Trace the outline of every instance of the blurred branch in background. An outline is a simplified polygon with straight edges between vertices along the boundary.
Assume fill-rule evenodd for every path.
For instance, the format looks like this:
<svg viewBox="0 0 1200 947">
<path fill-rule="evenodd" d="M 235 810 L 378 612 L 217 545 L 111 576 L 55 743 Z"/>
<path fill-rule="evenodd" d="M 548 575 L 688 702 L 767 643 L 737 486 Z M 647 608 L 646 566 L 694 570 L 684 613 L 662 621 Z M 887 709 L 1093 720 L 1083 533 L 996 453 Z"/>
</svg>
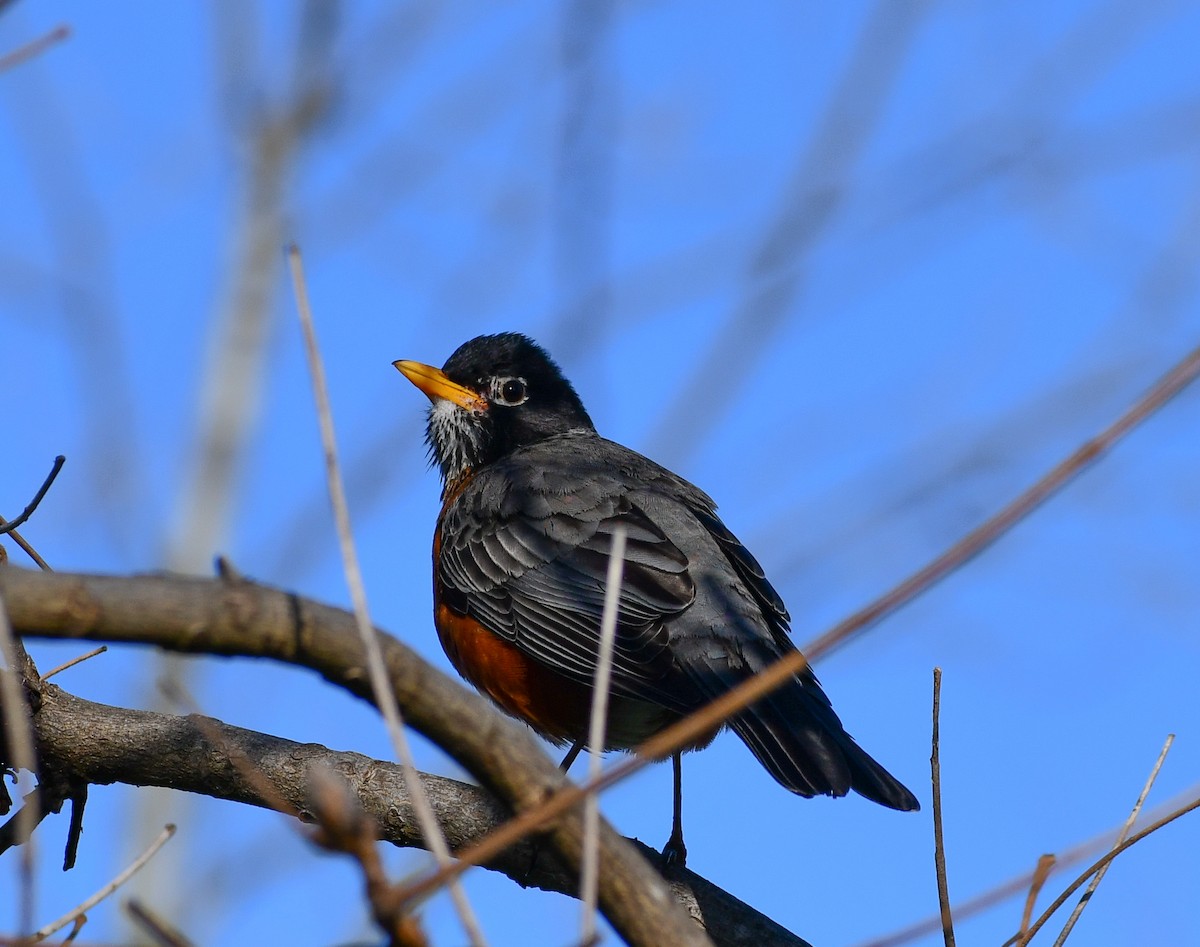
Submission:
<svg viewBox="0 0 1200 947">
<path fill-rule="evenodd" d="M 560 307 L 550 340 L 561 358 L 572 358 L 593 351 L 606 332 L 611 315 L 612 210 L 619 85 L 613 75 L 612 36 L 615 0 L 569 0 L 561 9 L 561 45 L 562 104 L 553 183 L 552 231 L 554 275 Z"/>
<path fill-rule="evenodd" d="M 465 339 L 479 322 L 513 300 L 518 276 L 535 251 L 540 225 L 536 172 L 515 155 L 496 195 L 478 209 L 488 224 L 478 240 L 461 239 L 454 244 L 455 259 L 431 258 L 420 233 L 404 231 L 402 240 L 382 243 L 371 238 L 383 220 L 462 170 L 460 155 L 477 145 L 477 140 L 521 110 L 531 31 L 523 24 L 512 38 L 505 38 L 494 52 L 423 101 L 403 129 L 353 157 L 347 170 L 308 199 L 302 211 L 317 246 L 331 248 L 350 243 L 359 257 L 377 257 L 390 282 L 402 285 L 410 268 L 443 270 L 428 307 L 415 312 L 393 302 L 387 311 L 398 327 L 383 340 L 389 346 L 431 323 L 457 328 Z M 467 28 L 455 20 L 455 11 L 429 3 L 413 3 L 384 12 L 346 43 L 358 52 L 343 68 L 347 120 L 363 121 L 383 108 L 386 91 L 402 97 L 394 78 L 423 52 L 443 41 L 446 31 Z M 395 463 L 397 445 L 412 445 L 422 437 L 417 414 L 396 411 L 378 418 L 362 436 L 345 447 L 344 476 L 357 516 L 367 517 L 410 484 L 404 474 L 413 468 Z M 262 542 L 249 556 L 259 574 L 293 583 L 330 558 L 330 548 L 310 542 L 312 523 L 328 514 L 324 486 L 314 476 L 307 496 L 296 504 L 283 521 L 262 532 Z M 380 366 L 411 355 L 437 361 L 437 353 L 382 352 Z M 503 235 L 498 247 L 490 243 L 496 234 Z M 418 136 L 409 127 L 426 130 Z"/>
<path fill-rule="evenodd" d="M 371 250 L 371 233 L 393 210 L 434 187 L 444 174 L 463 171 L 456 161 L 496 124 L 510 118 L 523 102 L 529 31 L 523 27 L 484 58 L 473 61 L 470 69 L 452 74 L 449 88 L 439 88 L 428 96 L 398 131 L 371 145 L 363 154 L 353 154 L 344 172 L 310 199 L 306 216 L 321 225 L 317 235 L 323 243 L 338 244 L 350 240 Z M 359 39 L 367 43 L 363 57 L 345 65 L 346 85 L 354 90 L 353 103 L 364 101 L 363 111 L 381 108 L 387 93 L 398 94 L 396 86 L 385 79 L 444 37 L 434 31 L 440 22 L 423 3 L 397 7 L 397 12 L 379 21 Z M 449 16 L 447 8 L 435 8 L 442 17 Z M 388 247 L 386 256 L 393 259 L 395 250 Z"/>
<path fill-rule="evenodd" d="M 237 473 L 246 447 L 254 433 L 267 372 L 267 340 L 279 290 L 290 183 L 315 130 L 335 96 L 332 54 L 336 34 L 337 4 L 331 0 L 308 0 L 299 16 L 290 87 L 279 104 L 270 104 L 266 76 L 254 78 L 261 51 L 249 44 L 254 8 L 226 0 L 215 5 L 217 49 L 228 120 L 242 164 L 242 191 L 231 231 L 228 282 L 214 313 L 199 402 L 199 428 L 178 505 L 177 522 L 167 540 L 167 563 L 172 570 L 190 573 L 205 571 L 226 540 L 235 509 Z"/>
<path fill-rule="evenodd" d="M 1177 321 L 1195 301 L 1198 282 L 1191 259 L 1200 241 L 1200 180 L 1197 176 L 1187 200 L 1181 203 L 1176 226 L 1134 281 L 1128 297 L 1115 306 L 1111 329 L 1090 347 L 1108 352 L 1125 350 L 1123 361 L 1084 367 L 1053 388 L 1034 393 L 982 431 L 976 422 L 967 429 L 931 431 L 925 439 L 909 446 L 903 456 L 891 456 L 857 475 L 858 486 L 840 483 L 836 494 L 815 505 L 810 497 L 782 514 L 761 537 L 765 547 L 783 549 L 781 581 L 821 584 L 821 573 L 835 562 L 838 550 L 852 551 L 919 518 L 923 528 L 940 535 L 979 515 L 982 497 L 993 495 L 1008 482 L 1021 457 L 1034 457 L 1056 448 L 1069 433 L 1082 427 L 1150 374 L 1158 339 L 1144 331 L 1148 323 L 1161 327 Z M 856 499 L 865 495 L 874 498 L 871 506 L 861 508 Z M 1004 446 L 1022 444 L 1020 456 Z"/>
<path fill-rule="evenodd" d="M 804 260 L 841 211 L 857 162 L 881 119 L 885 105 L 931 5 L 929 0 L 897 0 L 872 7 L 842 75 L 828 99 L 806 150 L 799 157 L 795 174 L 780 197 L 781 212 L 763 226 L 745 281 L 745 296 L 713 338 L 700 365 L 664 411 L 650 437 L 662 462 L 677 468 L 714 428 L 714 411 L 722 411 L 732 400 L 731 393 L 747 383 L 757 360 L 770 345 L 787 319 L 796 317 L 796 304 L 804 284 Z M 696 412 L 695 405 L 699 399 L 715 407 L 710 411 Z"/>
<path fill-rule="evenodd" d="M 924 216 L 1001 176 L 1030 177 L 1044 174 L 1055 165 L 1045 159 L 1053 143 L 1060 140 L 1071 124 L 1064 118 L 1070 109 L 1108 75 L 1116 60 L 1174 5 L 1168 0 L 1118 0 L 1093 6 L 1071 23 L 1061 38 L 1031 66 L 1024 76 L 992 107 L 986 106 L 957 128 L 936 128 L 936 137 L 898 160 L 869 188 L 880 228 L 899 220 Z M 1128 128 L 1121 123 L 1123 144 L 1129 144 Z M 1057 178 L 1064 184 L 1071 176 Z"/>
<path fill-rule="evenodd" d="M 255 6 L 231 0 L 222 0 L 212 6 L 219 91 L 241 179 L 228 241 L 227 272 L 209 327 L 208 348 L 201 373 L 196 432 L 179 483 L 174 522 L 164 540 L 166 566 L 174 572 L 197 574 L 208 570 L 214 556 L 226 547 L 236 515 L 239 482 L 246 451 L 256 435 L 260 404 L 269 373 L 268 340 L 280 290 L 286 225 L 295 174 L 338 93 L 333 58 L 341 7 L 337 0 L 308 0 L 296 9 L 290 74 L 281 93 L 271 89 L 271 76 L 260 67 L 266 59 Z M 184 882 L 184 866 L 192 857 L 181 844 L 162 859 L 157 871 L 136 880 L 135 895 L 188 926 L 189 911 L 201 910 L 203 901 Z M 137 847 L 162 823 L 182 820 L 188 802 L 176 794 L 159 791 L 145 794 L 136 801 Z M 148 702 L 162 707 L 160 688 L 179 690 L 185 675 L 185 663 L 170 655 L 156 655 L 147 688 Z"/>
<path fill-rule="evenodd" d="M 611 12 L 601 0 L 577 0 L 563 15 L 564 102 L 556 178 L 555 272 L 559 294 L 547 337 L 560 357 L 582 357 L 602 339 L 600 328 L 612 319 L 612 331 L 675 303 L 704 296 L 736 256 L 720 237 L 644 265 L 621 277 L 614 287 L 606 250 L 613 158 L 611 154 L 617 84 L 608 74 L 603 26 Z M 693 408 L 699 390 L 707 404 L 721 405 L 726 399 L 719 389 L 737 389 L 747 380 L 734 366 L 748 367 L 771 339 L 771 326 L 791 314 L 790 290 L 775 298 L 777 271 L 791 274 L 801 249 L 817 238 L 841 199 L 839 189 L 855 154 L 864 146 L 928 1 L 906 0 L 903 4 L 880 7 L 863 32 L 860 44 L 791 185 L 793 192 L 784 212 L 757 239 L 759 245 L 749 278 L 756 291 L 711 343 L 710 356 L 663 414 L 649 440 L 665 463 L 677 462 L 700 432 L 694 427 L 701 422 L 710 431 L 715 421 L 707 413 L 699 419 Z M 500 94 L 514 77 L 510 56 L 480 65 L 480 73 L 495 80 L 483 84 L 473 75 L 466 90 L 437 101 L 438 112 L 458 119 L 457 137 L 469 136 L 501 116 L 502 108 L 487 109 L 488 97 L 511 103 L 515 96 Z M 374 155 L 370 169 L 360 169 L 350 178 L 357 189 L 374 182 L 397 200 L 433 169 L 425 165 L 417 176 L 394 148 Z M 350 458 L 347 465 L 348 484 L 370 477 L 376 488 L 366 500 L 381 499 L 395 485 L 384 459 L 407 432 L 390 429 L 368 450 Z M 387 199 L 373 204 L 344 191 L 318 216 L 336 228 L 337 207 L 385 206 Z M 315 493 L 287 531 L 296 538 L 324 502 Z M 457 276 L 450 285 L 492 287 L 491 280 L 463 280 Z M 621 314 L 608 313 L 614 293 L 622 299 Z M 740 244 L 747 231 L 731 236 Z M 288 573 L 298 566 L 289 555 Z M 394 173 L 381 177 L 391 161 Z M 293 541 L 283 548 L 304 550 Z M 452 313 L 477 309 L 458 306 Z M 474 333 L 464 326 L 464 339 Z"/>
<path fill-rule="evenodd" d="M 42 36 L 17 48 L 4 53 L 0 55 L 0 72 L 17 67 L 40 54 L 55 44 L 64 40 L 70 36 L 70 28 L 65 25 L 60 25 Z M 4 12 L 0 6 L 0 13 Z"/>
<path fill-rule="evenodd" d="M 878 168 L 848 176 L 855 150 L 865 147 L 889 87 L 881 70 L 899 68 L 904 54 L 897 46 L 918 33 L 924 6 L 878 8 L 880 23 L 860 36 L 859 49 L 792 184 L 793 194 L 775 223 L 751 222 L 604 277 L 577 242 L 575 275 L 568 281 L 560 256 L 560 288 L 574 290 L 547 315 L 552 351 L 569 354 L 576 349 L 577 317 L 608 297 L 621 300 L 608 331 L 613 336 L 656 314 L 691 303 L 717 292 L 747 257 L 753 285 L 794 286 L 775 304 L 759 305 L 765 297 L 753 295 L 712 339 L 709 354 L 645 438 L 658 457 L 677 464 L 698 446 L 703 431 L 720 427 L 708 413 L 699 421 L 692 407 L 701 396 L 705 404 L 727 405 L 769 343 L 772 311 L 777 327 L 793 320 L 803 258 L 843 209 L 847 229 L 864 240 L 889 239 L 889 254 L 875 254 L 869 267 L 856 254 L 830 261 L 840 300 L 824 317 L 899 278 L 904 267 L 930 256 L 988 218 L 980 213 L 960 213 L 913 239 L 918 222 L 947 207 L 966 209 L 999 186 L 1011 205 L 1045 218 L 1084 178 L 1129 168 L 1195 147 L 1195 131 L 1200 125 L 1200 103 L 1192 99 L 1141 109 L 1087 129 L 1064 122 L 1063 112 L 1104 78 L 1115 57 L 1162 17 L 1162 5 L 1117 3 L 1080 18 L 994 105 L 983 99 L 976 117 L 949 132 L 936 125 L 934 138 Z M 398 140 L 377 151 L 313 212 L 322 222 L 322 239 L 364 231 L 369 219 L 451 169 L 426 150 L 426 161 L 413 165 L 425 144 Z M 464 83 L 430 103 L 441 124 L 457 122 L 453 137 L 461 146 L 504 115 L 504 104 L 514 101 L 513 47 L 507 46 Z M 437 313 L 465 339 L 472 334 L 471 322 L 504 299 L 492 298 L 516 269 L 514 260 L 485 256 L 467 261 L 446 280 L 447 302 Z M 412 441 L 413 418 L 402 416 L 346 461 L 350 491 L 368 512 L 399 487 L 398 466 L 386 462 L 398 443 Z M 898 480 L 895 472 L 915 469 L 912 463 L 889 460 L 881 489 L 867 472 L 864 493 L 885 498 L 881 505 L 864 507 L 855 495 L 852 520 L 866 514 L 872 523 L 918 496 L 943 505 L 947 497 L 938 493 L 949 475 L 922 469 L 920 485 Z M 323 552 L 300 541 L 325 502 L 314 481 L 312 497 L 280 529 L 290 540 L 263 550 L 262 561 L 275 558 L 270 549 L 287 550 L 268 574 L 297 577 Z M 561 171 L 558 195 L 574 202 L 581 227 L 596 240 L 603 229 L 603 163 L 593 156 L 569 191 Z M 612 120 L 612 107 L 595 101 L 599 80 L 573 80 L 570 71 L 563 81 L 579 118 L 563 128 L 559 160 L 565 162 L 572 129 L 578 137 Z M 595 38 L 580 54 L 580 64 L 600 55 L 601 43 Z M 828 556 L 828 535 L 800 534 Z M 795 558 L 796 533 L 788 518 L 786 555 Z M 1075 235 L 1096 242 L 1104 230 L 1086 226 Z M 1129 330 L 1138 328 L 1140 299 L 1128 312 Z M 948 459 L 955 471 L 974 467 L 974 459 Z M 980 496 L 971 484 L 957 483 L 954 493 Z M 588 101 L 597 114 L 588 125 L 580 111 Z M 840 179 L 835 191 L 820 190 L 818 181 Z M 991 465 L 1009 463 L 985 446 Z M 1109 366 L 1096 373 L 1116 386 Z M 597 15 L 586 3 L 575 16 Z M 598 179 L 597 187 L 586 187 L 589 173 Z M 837 196 L 827 208 L 821 193 Z M 1187 255 L 1176 258 L 1179 277 Z M 1066 379 L 1063 387 L 1089 382 Z M 877 43 L 889 52 L 881 61 Z"/>
<path fill-rule="evenodd" d="M 74 399 L 83 415 L 85 446 L 78 466 L 81 495 L 74 497 L 77 523 L 101 524 L 107 539 L 128 551 L 144 538 L 144 509 L 137 500 L 147 494 L 137 434 L 137 401 L 116 301 L 110 221 L 89 174 L 69 101 L 48 73 L 45 57 L 22 63 L 19 84 L 0 83 L 14 131 L 12 147 L 24 153 L 26 169 L 49 242 L 45 259 L 25 259 L 31 250 L 22 245 L 20 258 L 9 257 L 3 268 L 18 271 L 33 288 L 17 317 L 39 328 L 49 323 L 60 332 L 72 365 L 67 376 L 76 389 Z"/>
</svg>

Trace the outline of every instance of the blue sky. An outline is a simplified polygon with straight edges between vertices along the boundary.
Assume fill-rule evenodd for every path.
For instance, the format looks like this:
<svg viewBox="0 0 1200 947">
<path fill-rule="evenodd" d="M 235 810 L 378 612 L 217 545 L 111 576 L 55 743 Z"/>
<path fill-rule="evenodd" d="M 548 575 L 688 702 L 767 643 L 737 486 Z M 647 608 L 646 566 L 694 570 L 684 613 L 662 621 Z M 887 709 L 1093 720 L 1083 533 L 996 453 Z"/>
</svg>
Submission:
<svg viewBox="0 0 1200 947">
<path fill-rule="evenodd" d="M 0 54 L 67 22 L 72 38 L 0 77 L 0 319 L 8 402 L 0 513 L 16 515 L 60 452 L 68 467 L 24 533 L 57 569 L 116 573 L 208 564 L 223 551 L 248 575 L 345 605 L 298 330 L 281 260 L 285 240 L 303 246 L 349 482 L 351 508 L 374 618 L 447 671 L 430 623 L 428 552 L 438 492 L 420 437 L 425 402 L 389 365 L 397 357 L 439 363 L 476 333 L 520 329 L 547 344 L 575 383 L 601 432 L 667 464 L 708 491 L 785 596 L 802 644 L 931 558 L 1109 422 L 1200 340 L 1195 261 L 1200 235 L 1200 9 L 1187 3 L 601 4 L 349 4 L 296 70 L 298 5 L 26 2 L 0 13 Z M 943 667 L 942 756 L 951 896 L 964 900 L 1124 820 L 1168 732 L 1179 735 L 1150 804 L 1200 782 L 1200 475 L 1200 389 L 1186 392 L 998 545 L 874 631 L 819 662 L 818 672 L 850 732 L 927 802 L 931 668 Z M 689 866 L 816 944 L 859 944 L 935 912 L 931 822 L 851 800 L 797 800 L 775 785 L 734 737 L 684 761 Z M 204 800 L 174 801 L 181 830 L 156 872 L 162 904 L 199 943 L 330 943 L 370 931 L 349 866 L 313 852 L 284 818 Z M 227 488 L 186 525 L 206 379 L 224 379 L 232 359 L 210 354 L 241 263 L 253 144 L 298 82 L 315 74 L 320 119 L 269 178 L 281 194 L 278 248 L 262 273 L 265 322 L 249 383 L 233 389 L 245 426 Z M 189 661 L 191 689 L 203 710 L 230 723 L 387 758 L 387 742 L 373 712 L 303 673 L 248 661 Z M 1075 943 L 1199 943 L 1200 827 L 1185 819 L 1120 858 L 1084 915 Z M 132 856 L 130 820 L 148 809 L 144 792 L 95 788 L 77 870 L 56 869 L 64 818 L 40 830 L 39 924 L 80 901 Z M 475 871 L 467 886 L 494 944 L 569 942 L 577 905 Z M 62 677 L 62 685 L 90 699 L 153 707 L 159 665 L 144 652 L 117 648 Z M 670 767 L 655 767 L 604 796 L 604 812 L 621 831 L 660 846 L 669 829 Z M 1016 928 L 1019 902 L 960 922 L 965 943 L 1000 943 Z M 436 944 L 463 941 L 441 900 L 426 912 Z M 89 939 L 122 936 L 113 904 L 91 912 Z M 419 740 L 421 766 L 453 775 L 455 764 Z M 43 670 L 81 649 L 37 644 Z M 412 853 L 388 853 L 397 875 L 423 863 Z M 13 856 L 0 861 L 0 891 L 12 891 Z M 0 931 L 12 930 L 12 898 L 0 896 Z"/>
</svg>

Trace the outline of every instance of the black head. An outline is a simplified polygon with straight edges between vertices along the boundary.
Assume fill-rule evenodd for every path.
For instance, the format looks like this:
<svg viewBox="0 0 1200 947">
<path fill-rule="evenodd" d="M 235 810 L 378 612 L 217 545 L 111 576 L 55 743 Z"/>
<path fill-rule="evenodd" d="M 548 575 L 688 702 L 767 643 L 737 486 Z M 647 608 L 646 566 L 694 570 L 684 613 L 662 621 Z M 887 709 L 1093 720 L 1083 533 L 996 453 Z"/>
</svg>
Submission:
<svg viewBox="0 0 1200 947">
<path fill-rule="evenodd" d="M 426 437 L 445 484 L 453 483 L 464 474 L 498 460 L 514 450 L 571 430 L 595 430 L 576 392 L 544 349 L 518 332 L 476 337 L 459 347 L 440 370 L 417 362 L 399 361 L 392 363 L 431 399 Z"/>
</svg>

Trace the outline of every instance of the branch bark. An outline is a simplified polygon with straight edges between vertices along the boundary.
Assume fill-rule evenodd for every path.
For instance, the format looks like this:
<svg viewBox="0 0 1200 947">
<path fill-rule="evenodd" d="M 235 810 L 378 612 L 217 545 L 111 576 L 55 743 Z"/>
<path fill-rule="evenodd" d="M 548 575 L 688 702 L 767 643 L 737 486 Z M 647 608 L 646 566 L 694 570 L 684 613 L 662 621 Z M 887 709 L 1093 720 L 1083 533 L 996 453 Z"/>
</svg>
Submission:
<svg viewBox="0 0 1200 947">
<path fill-rule="evenodd" d="M 269 658 L 314 669 L 333 683 L 367 700 L 369 691 L 361 645 L 349 613 L 242 580 L 147 576 L 128 578 L 36 573 L 10 566 L 0 569 L 0 590 L 18 635 L 148 643 L 174 651 Z M 92 704 L 47 683 L 35 723 L 42 754 L 59 768 L 86 782 L 165 786 L 270 808 L 292 808 L 304 818 L 309 768 L 328 765 L 346 781 L 388 840 L 404 846 L 421 844 L 397 766 L 310 744 L 299 744 L 202 718 L 184 718 Z M 531 807 L 564 784 L 564 778 L 524 727 L 498 714 L 480 698 L 440 673 L 395 639 L 385 636 L 382 642 L 389 677 L 408 722 L 451 754 L 500 799 L 518 811 Z M 711 937 L 719 944 L 801 944 L 805 943 L 693 873 L 681 871 L 668 886 L 649 860 L 658 856 L 642 845 L 642 855 L 605 825 L 601 843 L 601 907 L 609 921 L 630 944 L 703 944 Z M 423 776 L 454 850 L 476 840 L 504 819 L 504 807 L 485 791 L 440 777 Z M 530 879 L 540 887 L 575 894 L 580 849 L 580 817 L 575 813 L 552 826 L 547 836 L 569 868 L 543 863 Z M 523 845 L 503 853 L 489 866 L 520 880 L 528 863 L 528 847 Z M 239 758 L 253 761 L 252 775 L 236 763 Z"/>
</svg>

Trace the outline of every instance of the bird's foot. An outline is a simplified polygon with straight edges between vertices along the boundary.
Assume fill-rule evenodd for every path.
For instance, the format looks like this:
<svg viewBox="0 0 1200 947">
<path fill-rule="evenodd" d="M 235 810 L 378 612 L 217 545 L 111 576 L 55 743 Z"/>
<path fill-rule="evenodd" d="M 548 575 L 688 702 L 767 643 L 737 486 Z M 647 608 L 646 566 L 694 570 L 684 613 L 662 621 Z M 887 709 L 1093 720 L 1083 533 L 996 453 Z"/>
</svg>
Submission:
<svg viewBox="0 0 1200 947">
<path fill-rule="evenodd" d="M 661 851 L 664 868 L 669 869 L 683 869 L 686 865 L 687 850 L 681 834 L 673 833 Z"/>
</svg>

